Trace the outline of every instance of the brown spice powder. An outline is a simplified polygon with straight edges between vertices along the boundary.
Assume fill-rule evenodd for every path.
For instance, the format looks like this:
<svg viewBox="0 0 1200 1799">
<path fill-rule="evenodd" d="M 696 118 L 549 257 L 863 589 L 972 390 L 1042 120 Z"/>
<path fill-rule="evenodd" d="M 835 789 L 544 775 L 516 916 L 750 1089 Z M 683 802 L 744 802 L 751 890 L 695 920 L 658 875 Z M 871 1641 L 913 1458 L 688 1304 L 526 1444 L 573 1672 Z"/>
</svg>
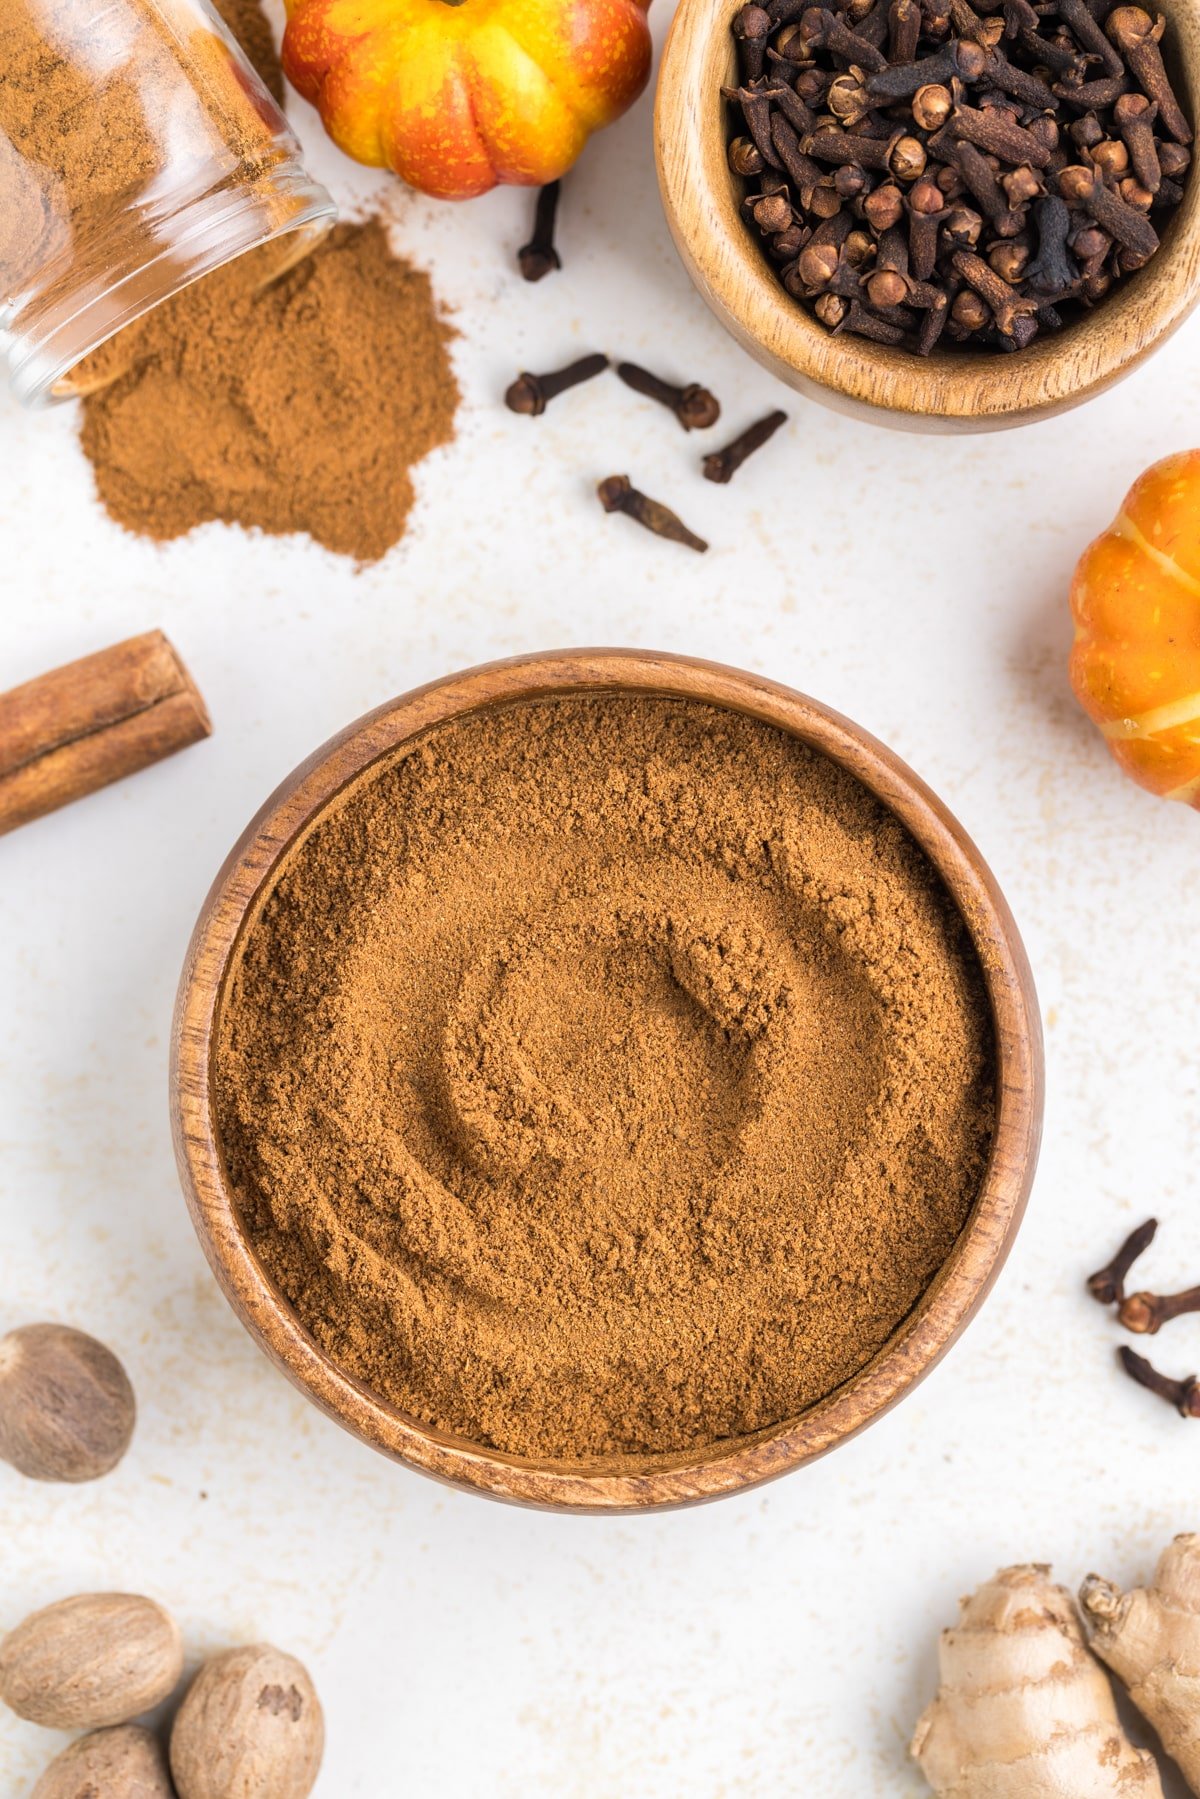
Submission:
<svg viewBox="0 0 1200 1799">
<path fill-rule="evenodd" d="M 208 520 L 224 520 L 276 534 L 304 532 L 334 550 L 366 562 L 379 558 L 402 536 L 414 499 L 412 465 L 452 438 L 458 393 L 447 352 L 453 329 L 440 317 L 428 276 L 393 256 L 381 221 L 341 225 L 300 264 L 271 281 L 280 251 L 270 245 L 195 284 L 100 350 L 80 372 L 83 382 L 125 368 L 84 402 L 83 446 L 93 465 L 99 495 L 114 518 L 126 528 L 159 540 L 175 538 Z"/>
<path fill-rule="evenodd" d="M 284 77 L 273 28 L 258 0 L 214 0 L 218 12 L 240 45 L 274 99 L 282 106 L 284 102 Z"/>
<path fill-rule="evenodd" d="M 445 726 L 355 785 L 292 853 L 246 938 L 222 1012 L 216 1082 L 218 1120 L 239 1202 L 261 1260 L 312 1335 L 341 1366 L 423 1421 L 512 1453 L 571 1461 L 688 1449 L 771 1425 L 798 1413 L 864 1366 L 919 1299 L 962 1229 L 981 1179 L 993 1127 L 991 1028 L 982 978 L 964 927 L 928 861 L 900 825 L 853 777 L 766 724 L 697 703 L 614 694 L 526 703 Z"/>
<path fill-rule="evenodd" d="M 0 302 L 17 298 L 32 284 L 48 293 L 57 281 L 81 291 L 85 272 L 95 281 L 163 253 L 162 212 L 174 180 L 179 200 L 188 197 L 186 182 L 206 167 L 215 182 L 222 172 L 251 184 L 272 156 L 276 123 L 248 101 L 242 71 L 200 7 L 164 5 L 162 0 L 112 0 L 99 8 L 85 0 L 5 0 L 0 9 L 0 183 L 6 200 L 0 215 Z M 256 0 L 223 0 L 231 28 L 249 32 L 248 48 L 265 57 L 264 78 L 282 83 L 270 29 Z"/>
</svg>

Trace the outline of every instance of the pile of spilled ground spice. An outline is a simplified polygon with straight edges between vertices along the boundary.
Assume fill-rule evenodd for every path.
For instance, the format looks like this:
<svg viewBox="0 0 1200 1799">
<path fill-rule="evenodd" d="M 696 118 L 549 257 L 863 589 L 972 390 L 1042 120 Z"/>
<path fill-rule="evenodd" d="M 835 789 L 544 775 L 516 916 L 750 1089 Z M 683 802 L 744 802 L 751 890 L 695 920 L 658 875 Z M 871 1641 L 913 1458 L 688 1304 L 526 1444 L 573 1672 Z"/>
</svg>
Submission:
<svg viewBox="0 0 1200 1799">
<path fill-rule="evenodd" d="M 412 466 L 452 437 L 458 393 L 447 353 L 452 330 L 440 316 L 427 275 L 393 256 L 382 222 L 341 225 L 303 261 L 273 280 L 280 250 L 271 245 L 195 284 L 100 350 L 79 378 L 101 382 L 84 403 L 82 444 L 93 465 L 100 498 L 119 524 L 155 539 L 173 539 L 207 520 L 225 520 L 276 534 L 304 532 L 330 548 L 364 562 L 378 559 L 402 537 L 414 499 Z"/>
<path fill-rule="evenodd" d="M 981 975 L 959 915 L 915 841 L 854 778 L 772 726 L 696 702 L 616 694 L 531 701 L 445 725 L 357 780 L 291 852 L 246 933 L 221 1012 L 216 1068 L 217 1120 L 239 1206 L 260 1259 L 309 1331 L 339 1365 L 421 1420 L 505 1451 L 568 1462 L 694 1448 L 791 1418 L 864 1366 L 915 1304 L 955 1243 L 979 1186 L 993 1129 L 991 1025 Z"/>
</svg>

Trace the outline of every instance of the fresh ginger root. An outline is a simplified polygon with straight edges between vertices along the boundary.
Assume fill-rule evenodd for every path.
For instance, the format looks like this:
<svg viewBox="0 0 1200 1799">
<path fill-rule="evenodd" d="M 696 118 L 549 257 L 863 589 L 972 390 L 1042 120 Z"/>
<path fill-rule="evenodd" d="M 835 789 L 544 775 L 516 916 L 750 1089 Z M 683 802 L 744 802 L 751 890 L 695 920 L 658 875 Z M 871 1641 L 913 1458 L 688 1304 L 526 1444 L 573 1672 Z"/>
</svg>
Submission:
<svg viewBox="0 0 1200 1799">
<path fill-rule="evenodd" d="M 1091 1632 L 1091 1647 L 1128 1688 L 1133 1703 L 1159 1734 L 1165 1749 L 1177 1762 L 1192 1792 L 1200 1795 L 1200 1535 L 1178 1535 L 1160 1558 L 1152 1585 L 1122 1594 L 1112 1583 L 1091 1574 L 1081 1588 L 1080 1601 Z"/>
<path fill-rule="evenodd" d="M 1163 1799 L 1155 1758 L 1131 1746 L 1118 1719 L 1108 1678 L 1088 1651 L 1070 1594 L 1052 1581 L 1046 1565 L 1024 1565 L 1003 1570 L 962 1604 L 959 1624 L 941 1635 L 939 1693 L 917 1725 L 911 1750 L 940 1799 Z"/>
</svg>

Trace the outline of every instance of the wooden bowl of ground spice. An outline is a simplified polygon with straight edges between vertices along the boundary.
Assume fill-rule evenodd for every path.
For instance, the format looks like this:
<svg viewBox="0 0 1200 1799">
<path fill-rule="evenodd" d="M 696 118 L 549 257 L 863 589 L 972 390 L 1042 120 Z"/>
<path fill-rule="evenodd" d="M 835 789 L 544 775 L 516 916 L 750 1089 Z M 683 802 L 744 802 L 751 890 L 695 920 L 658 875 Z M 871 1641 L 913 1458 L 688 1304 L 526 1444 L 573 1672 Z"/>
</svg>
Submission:
<svg viewBox="0 0 1200 1799">
<path fill-rule="evenodd" d="M 835 1447 L 899 1400 L 957 1338 L 989 1290 L 1018 1228 L 1036 1161 L 1042 1102 L 1041 1034 L 1032 980 L 1012 917 L 977 851 L 936 797 L 888 750 L 829 709 L 763 678 L 684 658 L 608 649 L 520 658 L 455 675 L 391 702 L 348 729 L 289 777 L 247 829 L 206 900 L 182 978 L 173 1042 L 173 1115 L 180 1174 L 203 1247 L 232 1306 L 266 1352 L 325 1411 L 381 1451 L 422 1471 L 493 1497 L 568 1510 L 636 1510 L 715 1498 L 783 1473 Z"/>
</svg>

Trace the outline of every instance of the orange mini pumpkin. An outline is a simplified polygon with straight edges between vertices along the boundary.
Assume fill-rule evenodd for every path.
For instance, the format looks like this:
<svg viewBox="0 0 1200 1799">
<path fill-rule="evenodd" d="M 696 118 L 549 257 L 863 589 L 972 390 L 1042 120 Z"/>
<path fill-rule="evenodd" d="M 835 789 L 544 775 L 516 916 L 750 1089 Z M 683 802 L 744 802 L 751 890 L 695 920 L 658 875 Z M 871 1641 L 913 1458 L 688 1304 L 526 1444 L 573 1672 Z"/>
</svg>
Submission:
<svg viewBox="0 0 1200 1799">
<path fill-rule="evenodd" d="M 1086 550 L 1076 570 L 1070 597 L 1077 631 L 1069 671 L 1076 698 L 1105 735 L 1110 750 L 1127 775 L 1158 796 L 1200 806 L 1200 449 L 1171 456 L 1145 472 L 1130 490 L 1113 525 Z"/>
<path fill-rule="evenodd" d="M 411 185 L 437 198 L 471 198 L 501 183 L 541 185 L 559 178 L 576 160 L 589 134 L 619 117 L 644 90 L 651 66 L 651 42 L 644 0 L 287 0 L 288 22 L 283 48 L 284 69 L 297 90 L 318 107 L 328 133 L 343 150 L 364 163 L 390 167 Z"/>
</svg>

